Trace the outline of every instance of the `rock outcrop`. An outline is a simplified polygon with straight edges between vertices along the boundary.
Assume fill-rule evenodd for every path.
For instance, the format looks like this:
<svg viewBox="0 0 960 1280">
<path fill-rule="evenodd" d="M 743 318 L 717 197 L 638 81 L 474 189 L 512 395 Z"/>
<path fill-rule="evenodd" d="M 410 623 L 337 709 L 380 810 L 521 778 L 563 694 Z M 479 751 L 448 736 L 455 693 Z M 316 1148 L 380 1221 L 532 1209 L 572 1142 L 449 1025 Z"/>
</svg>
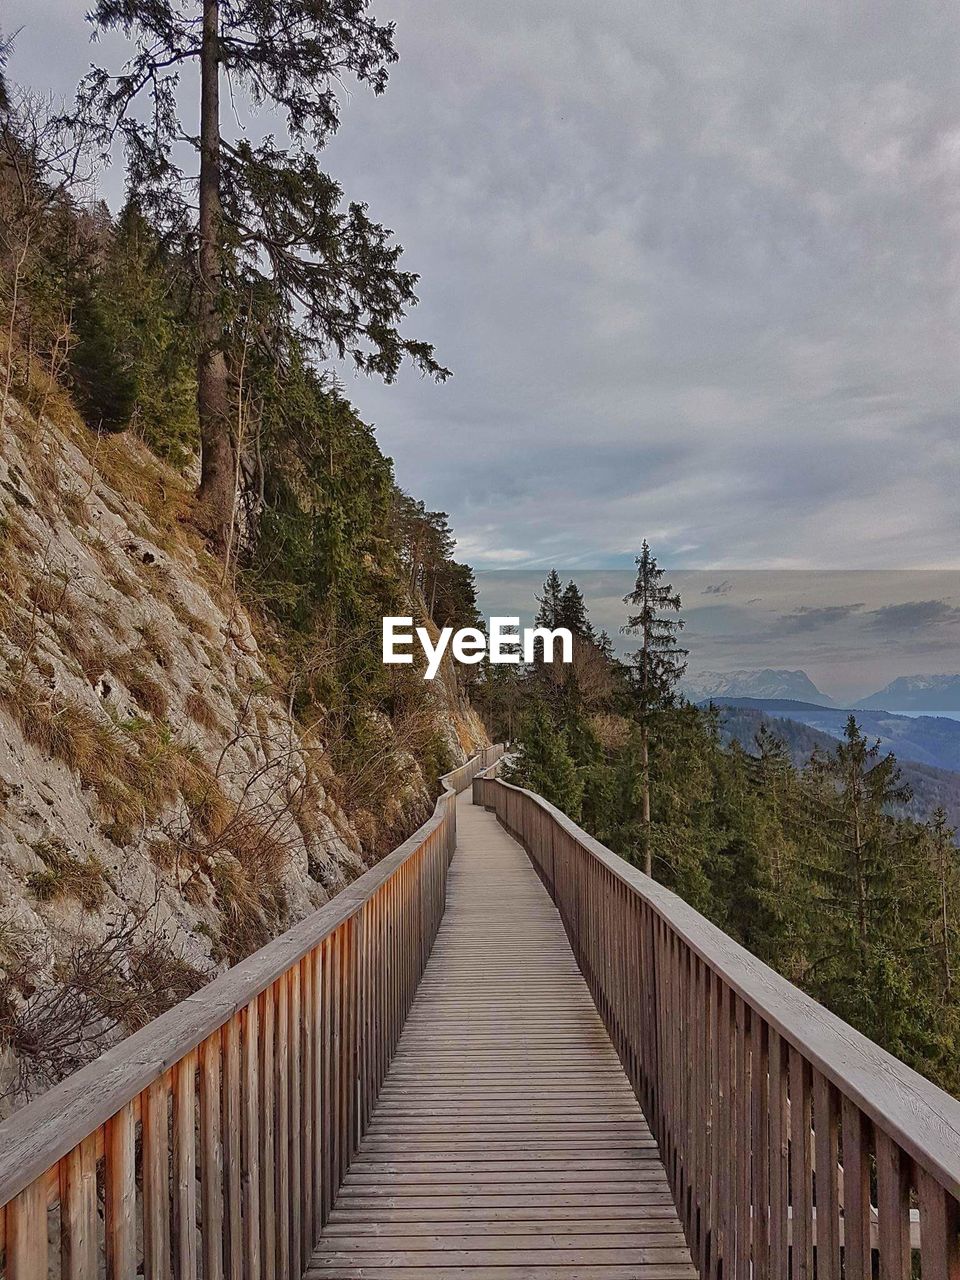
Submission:
<svg viewBox="0 0 960 1280">
<path fill-rule="evenodd" d="M 321 731 L 298 721 L 269 623 L 246 610 L 231 582 L 182 518 L 189 500 L 189 485 L 129 436 L 93 438 L 53 391 L 53 401 L 29 410 L 10 398 L 0 445 L 0 1033 L 6 1041 L 5 1108 L 47 1084 L 319 906 L 362 871 L 385 840 L 412 829 L 429 811 L 433 797 L 420 769 L 388 717 L 372 711 L 370 729 L 399 785 L 382 813 L 347 803 L 350 781 L 338 777 Z M 453 763 L 484 739 L 480 722 L 460 700 L 450 671 L 434 683 L 426 710 Z"/>
</svg>

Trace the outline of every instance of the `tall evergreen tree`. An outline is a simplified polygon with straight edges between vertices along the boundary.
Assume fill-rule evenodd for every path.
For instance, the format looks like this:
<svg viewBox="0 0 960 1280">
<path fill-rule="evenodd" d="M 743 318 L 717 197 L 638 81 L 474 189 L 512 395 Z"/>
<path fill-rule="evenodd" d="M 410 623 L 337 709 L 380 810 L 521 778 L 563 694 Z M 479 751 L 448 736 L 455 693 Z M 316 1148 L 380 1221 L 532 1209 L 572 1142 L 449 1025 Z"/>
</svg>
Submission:
<svg viewBox="0 0 960 1280">
<path fill-rule="evenodd" d="M 852 713 L 833 754 L 815 753 L 807 774 L 813 788 L 808 843 L 811 853 L 810 868 L 817 893 L 808 922 L 813 992 L 866 1034 L 894 1048 L 900 1057 L 909 1052 L 907 1045 L 920 1020 L 909 1012 L 918 995 L 911 986 L 909 954 L 923 934 L 929 904 L 902 892 L 905 879 L 922 888 L 930 879 L 921 875 L 922 854 L 916 826 L 892 819 L 889 810 L 911 798 L 893 754 L 882 754 L 879 742 L 869 743 Z"/>
<path fill-rule="evenodd" d="M 657 719 L 672 703 L 675 689 L 686 667 L 687 651 L 679 646 L 676 635 L 684 626 L 682 618 L 663 617 L 664 611 L 680 614 L 681 600 L 670 584 L 662 582 L 664 575 L 644 538 L 640 556 L 636 557 L 637 574 L 634 589 L 623 601 L 634 608 L 623 628 L 624 633 L 641 637 L 641 647 L 632 655 L 637 719 L 640 727 L 641 795 L 645 873 L 652 876 L 650 753 L 651 730 Z"/>
<path fill-rule="evenodd" d="M 596 641 L 598 649 L 602 656 L 612 663 L 616 658 L 615 648 L 612 639 L 607 631 L 604 628 L 599 634 Z"/>
<path fill-rule="evenodd" d="M 955 941 L 960 921 L 960 855 L 957 848 L 957 831 L 948 825 L 946 812 L 938 806 L 926 828 L 931 848 L 931 858 L 936 887 L 937 923 L 937 939 L 944 1000 L 949 999 L 954 988 Z"/>
<path fill-rule="evenodd" d="M 847 719 L 843 738 L 832 755 L 815 754 L 810 774 L 822 784 L 818 797 L 823 812 L 830 815 L 832 830 L 831 845 L 840 857 L 822 868 L 828 902 L 850 925 L 861 959 L 865 963 L 871 939 L 871 926 L 881 923 L 883 912 L 895 890 L 895 864 L 891 844 L 892 826 L 887 812 L 891 805 L 909 800 L 909 788 L 902 784 L 899 766 L 893 754 L 881 754 L 879 741 L 870 744 L 852 713 Z"/>
<path fill-rule="evenodd" d="M 556 727 L 548 710 L 542 703 L 537 703 L 524 722 L 519 747 L 511 763 L 505 767 L 503 775 L 507 781 L 534 791 L 576 820 L 580 817 L 583 788 L 563 730 Z"/>
<path fill-rule="evenodd" d="M 97 238 L 94 268 L 88 268 L 76 292 L 73 309 L 75 343 L 70 354 L 72 387 L 89 423 L 94 429 L 115 430 L 133 429 L 161 456 L 182 467 L 197 445 L 196 391 L 193 344 L 187 319 L 186 276 L 180 256 L 167 254 L 138 208 L 128 204 Z"/>
<path fill-rule="evenodd" d="M 342 209 L 342 191 L 317 163 L 317 154 L 339 126 L 338 86 L 348 74 L 381 94 L 395 53 L 392 26 L 368 17 L 366 0 L 259 0 L 254 5 L 236 0 L 97 0 L 89 16 L 96 32 L 118 29 L 137 43 L 134 55 L 118 76 L 94 68 L 79 86 L 78 113 L 107 147 L 119 133 L 127 146 L 130 191 L 162 227 L 187 239 L 196 268 L 197 388 L 201 453 L 200 516 L 214 543 L 223 547 L 233 518 L 237 471 L 231 371 L 238 343 L 253 330 L 259 343 L 271 341 L 264 315 L 250 316 L 254 306 L 299 327 L 306 344 L 318 354 L 352 358 L 358 368 L 392 380 L 404 356 L 437 378 L 447 376 L 429 345 L 402 337 L 397 325 L 415 300 L 416 276 L 399 268 L 400 249 L 359 203 Z M 277 109 L 283 120 L 287 146 L 268 135 L 256 144 L 241 130 L 229 138 L 223 127 L 219 87 L 224 77 L 255 104 Z M 181 74 L 191 64 L 199 70 L 199 127 L 181 124 Z M 196 175 L 184 171 L 183 156 L 192 152 L 197 163 Z M 140 119 L 134 113 L 142 97 L 150 100 Z M 189 196 L 195 175 L 199 200 L 195 207 Z"/>
<path fill-rule="evenodd" d="M 535 618 L 535 626 L 540 627 L 546 627 L 552 630 L 562 625 L 561 618 L 563 603 L 563 589 L 560 577 L 555 568 L 551 570 L 542 587 L 542 594 L 536 596 L 538 608 Z"/>
<path fill-rule="evenodd" d="M 569 629 L 574 637 L 579 637 L 584 640 L 592 641 L 594 637 L 593 629 L 589 621 L 588 612 L 582 593 L 574 580 L 570 580 L 561 595 L 558 612 L 559 621 L 558 625 Z"/>
</svg>

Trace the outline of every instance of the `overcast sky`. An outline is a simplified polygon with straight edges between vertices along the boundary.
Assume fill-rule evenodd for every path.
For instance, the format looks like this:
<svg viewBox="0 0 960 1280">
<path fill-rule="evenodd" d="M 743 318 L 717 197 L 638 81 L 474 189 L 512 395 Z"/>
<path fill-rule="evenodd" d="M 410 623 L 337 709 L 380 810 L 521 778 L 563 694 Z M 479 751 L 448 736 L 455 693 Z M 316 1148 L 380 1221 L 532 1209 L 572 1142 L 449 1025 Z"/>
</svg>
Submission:
<svg viewBox="0 0 960 1280">
<path fill-rule="evenodd" d="M 927 0 L 837 4 L 835 0 L 737 0 L 723 4 L 563 0 L 382 0 L 373 11 L 396 22 L 400 60 L 384 98 L 354 91 L 327 163 L 347 192 L 395 230 L 422 282 L 408 332 L 432 340 L 456 376 L 442 388 L 408 374 L 393 388 L 349 377 L 346 391 L 373 422 L 405 488 L 451 513 L 463 555 L 479 567 L 627 565 L 644 534 L 671 566 L 959 567 L 960 353 L 960 18 L 954 5 Z M 14 78 L 67 91 L 90 59 L 80 1 L 5 0 L 3 25 L 22 28 L 11 68 Z"/>
</svg>

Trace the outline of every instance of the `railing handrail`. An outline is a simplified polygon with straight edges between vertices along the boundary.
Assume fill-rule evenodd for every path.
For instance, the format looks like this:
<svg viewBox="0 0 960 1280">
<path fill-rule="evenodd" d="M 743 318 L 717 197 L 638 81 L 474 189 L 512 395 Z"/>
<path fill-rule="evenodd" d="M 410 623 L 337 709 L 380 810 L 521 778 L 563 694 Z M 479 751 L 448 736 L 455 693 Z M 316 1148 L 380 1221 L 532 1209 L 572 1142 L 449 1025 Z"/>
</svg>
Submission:
<svg viewBox="0 0 960 1280">
<path fill-rule="evenodd" d="M 98 1129 L 185 1056 L 226 1023 L 353 915 L 423 844 L 444 818 L 445 809 L 498 748 L 484 748 L 481 753 L 441 778 L 442 788 L 431 816 L 410 837 L 323 906 L 191 995 L 129 1036 L 0 1123 L 0 1206 L 9 1202 L 72 1150 L 86 1135 Z"/>
<path fill-rule="evenodd" d="M 529 798 L 616 878 L 645 901 L 703 962 L 841 1091 L 952 1195 L 960 1200 L 960 1102 L 825 1008 L 743 947 L 677 895 L 616 855 L 540 795 L 496 777 L 485 781 Z"/>
</svg>

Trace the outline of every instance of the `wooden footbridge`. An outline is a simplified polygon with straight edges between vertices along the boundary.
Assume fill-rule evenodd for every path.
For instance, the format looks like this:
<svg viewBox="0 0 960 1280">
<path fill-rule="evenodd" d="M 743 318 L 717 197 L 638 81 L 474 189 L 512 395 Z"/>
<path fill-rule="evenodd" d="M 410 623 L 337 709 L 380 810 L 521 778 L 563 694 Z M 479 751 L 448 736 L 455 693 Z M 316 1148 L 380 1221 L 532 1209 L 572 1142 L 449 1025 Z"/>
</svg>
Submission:
<svg viewBox="0 0 960 1280">
<path fill-rule="evenodd" d="M 0 1125 L 3 1275 L 13 1280 L 200 1280 L 454 1280 L 915 1280 L 960 1280 L 960 1105 L 792 987 L 670 893 L 624 863 L 540 798 L 483 773 L 496 751 L 449 774 L 434 816 L 412 838 L 320 911 Z"/>
</svg>

